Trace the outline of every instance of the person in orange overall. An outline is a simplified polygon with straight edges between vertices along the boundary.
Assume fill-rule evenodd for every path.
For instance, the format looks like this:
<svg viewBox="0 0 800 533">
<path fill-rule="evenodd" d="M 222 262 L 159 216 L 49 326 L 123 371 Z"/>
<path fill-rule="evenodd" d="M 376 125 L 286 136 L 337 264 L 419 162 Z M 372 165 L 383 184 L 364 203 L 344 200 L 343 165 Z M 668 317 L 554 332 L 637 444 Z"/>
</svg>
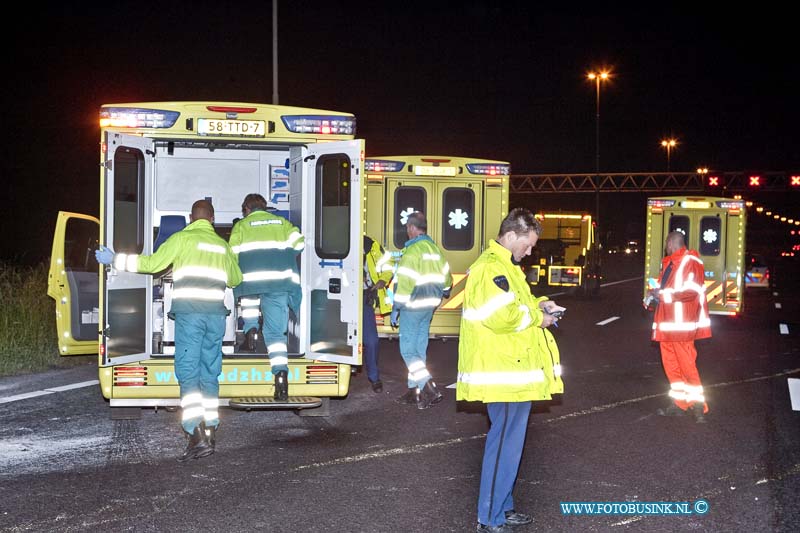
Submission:
<svg viewBox="0 0 800 533">
<path fill-rule="evenodd" d="M 679 231 L 671 231 L 666 240 L 667 257 L 663 259 L 659 281 L 660 288 L 650 289 L 649 294 L 658 300 L 652 327 L 652 340 L 659 342 L 663 367 L 670 384 L 669 396 L 674 400 L 669 406 L 658 410 L 657 414 L 665 416 L 693 415 L 696 422 L 703 423 L 708 409 L 696 363 L 697 353 L 694 340 L 712 337 L 705 289 L 703 263 L 697 252 L 686 248 L 684 234 Z"/>
</svg>

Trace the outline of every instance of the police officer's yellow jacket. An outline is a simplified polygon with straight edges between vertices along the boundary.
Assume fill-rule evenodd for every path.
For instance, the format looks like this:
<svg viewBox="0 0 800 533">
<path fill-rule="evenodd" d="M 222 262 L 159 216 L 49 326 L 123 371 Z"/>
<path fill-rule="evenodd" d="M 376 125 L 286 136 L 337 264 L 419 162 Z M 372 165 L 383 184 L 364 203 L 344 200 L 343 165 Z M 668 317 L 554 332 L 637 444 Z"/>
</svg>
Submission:
<svg viewBox="0 0 800 533">
<path fill-rule="evenodd" d="M 170 313 L 202 313 L 227 315 L 230 311 L 224 305 L 225 287 L 234 287 L 242 282 L 242 274 L 235 257 L 226 241 L 218 236 L 210 222 L 204 219 L 200 219 L 193 222 L 180 231 L 171 235 L 152 256 L 132 254 L 118 253 L 114 256 L 114 268 L 131 272 L 150 273 L 160 272 L 172 264 L 172 276 L 174 283 Z"/>
<path fill-rule="evenodd" d="M 457 400 L 492 402 L 515 402 L 551 399 L 551 394 L 564 392 L 560 377 L 560 357 L 555 341 L 549 331 L 542 329 L 543 312 L 538 305 L 547 297 L 536 298 L 531 293 L 521 268 L 513 263 L 510 251 L 493 240 L 468 271 L 460 329 L 457 392 Z"/>
<path fill-rule="evenodd" d="M 382 247 L 380 243 L 365 235 L 364 237 L 365 271 L 365 282 L 369 287 L 373 287 L 378 281 L 383 280 L 386 287 L 388 287 L 393 277 L 393 262 L 391 254 Z M 392 309 L 392 300 L 388 297 L 386 288 L 375 290 L 375 303 L 381 315 L 390 313 Z"/>
</svg>

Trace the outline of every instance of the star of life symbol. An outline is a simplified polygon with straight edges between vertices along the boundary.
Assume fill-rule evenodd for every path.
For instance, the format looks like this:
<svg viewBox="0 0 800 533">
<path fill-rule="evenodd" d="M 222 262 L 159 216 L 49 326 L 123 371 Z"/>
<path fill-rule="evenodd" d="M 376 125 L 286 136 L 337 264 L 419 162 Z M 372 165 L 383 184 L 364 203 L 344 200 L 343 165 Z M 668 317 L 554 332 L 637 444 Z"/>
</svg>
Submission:
<svg viewBox="0 0 800 533">
<path fill-rule="evenodd" d="M 451 211 L 448 215 L 448 219 L 449 225 L 453 226 L 456 229 L 460 229 L 467 226 L 469 217 L 468 213 L 463 211 L 459 208 L 454 211 Z"/>
<path fill-rule="evenodd" d="M 412 207 L 408 207 L 400 212 L 400 223 L 403 225 L 407 224 L 408 218 L 408 216 L 417 211 Z"/>
<path fill-rule="evenodd" d="M 703 241 L 709 244 L 717 241 L 717 237 L 718 237 L 717 233 L 712 229 L 706 229 L 703 234 Z"/>
</svg>

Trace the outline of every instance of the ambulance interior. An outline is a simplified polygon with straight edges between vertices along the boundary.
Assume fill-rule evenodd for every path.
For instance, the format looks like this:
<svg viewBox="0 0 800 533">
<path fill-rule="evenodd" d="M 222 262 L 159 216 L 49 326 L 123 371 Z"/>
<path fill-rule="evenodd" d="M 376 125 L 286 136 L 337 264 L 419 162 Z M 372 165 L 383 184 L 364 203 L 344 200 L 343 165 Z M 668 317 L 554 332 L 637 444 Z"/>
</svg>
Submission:
<svg viewBox="0 0 800 533">
<path fill-rule="evenodd" d="M 287 151 L 219 148 L 209 149 L 176 146 L 167 144 L 156 146 L 156 165 L 152 187 L 152 219 L 152 252 L 145 247 L 143 253 L 153 253 L 171 235 L 189 225 L 191 205 L 198 199 L 207 199 L 213 204 L 215 211 L 214 227 L 219 236 L 227 241 L 234 223 L 242 217 L 241 204 L 248 193 L 260 193 L 268 200 L 268 208 L 300 227 L 300 211 L 289 209 L 290 190 Z M 152 340 L 152 355 L 174 355 L 174 322 L 166 317 L 171 306 L 173 285 L 171 268 L 152 277 L 152 310 L 151 314 Z M 223 354 L 234 354 L 242 339 L 240 312 L 232 290 L 227 288 L 225 298 L 225 306 L 233 311 L 227 318 L 227 325 L 223 343 Z M 298 319 L 292 315 L 288 324 L 290 356 L 298 352 L 298 337 L 291 332 L 298 330 L 290 324 Z M 115 194 L 115 204 L 117 211 L 126 200 Z M 136 215 L 127 220 L 137 220 Z"/>
</svg>

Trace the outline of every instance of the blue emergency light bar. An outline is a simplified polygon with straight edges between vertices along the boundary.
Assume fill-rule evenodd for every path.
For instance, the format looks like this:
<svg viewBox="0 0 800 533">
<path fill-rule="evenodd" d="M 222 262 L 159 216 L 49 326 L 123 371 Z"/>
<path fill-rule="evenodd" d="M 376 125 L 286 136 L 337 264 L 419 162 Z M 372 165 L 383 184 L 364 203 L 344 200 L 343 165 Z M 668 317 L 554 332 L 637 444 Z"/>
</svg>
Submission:
<svg viewBox="0 0 800 533">
<path fill-rule="evenodd" d="M 366 159 L 364 163 L 365 171 L 372 172 L 401 172 L 406 164 L 402 161 L 385 160 L 373 159 Z"/>
<path fill-rule="evenodd" d="M 107 127 L 148 128 L 171 128 L 175 123 L 180 115 L 179 111 L 174 111 L 139 108 L 130 108 L 110 107 L 108 108 L 101 108 L 100 115 L 100 127 Z"/>
<path fill-rule="evenodd" d="M 479 163 L 467 163 L 466 167 L 469 172 L 473 174 L 496 176 L 509 175 L 510 173 L 510 165 Z"/>
<path fill-rule="evenodd" d="M 286 115 L 281 117 L 285 126 L 290 132 L 297 133 L 309 133 L 339 135 L 355 135 L 356 127 L 356 121 L 355 117 L 351 117 L 338 115 Z"/>
</svg>

